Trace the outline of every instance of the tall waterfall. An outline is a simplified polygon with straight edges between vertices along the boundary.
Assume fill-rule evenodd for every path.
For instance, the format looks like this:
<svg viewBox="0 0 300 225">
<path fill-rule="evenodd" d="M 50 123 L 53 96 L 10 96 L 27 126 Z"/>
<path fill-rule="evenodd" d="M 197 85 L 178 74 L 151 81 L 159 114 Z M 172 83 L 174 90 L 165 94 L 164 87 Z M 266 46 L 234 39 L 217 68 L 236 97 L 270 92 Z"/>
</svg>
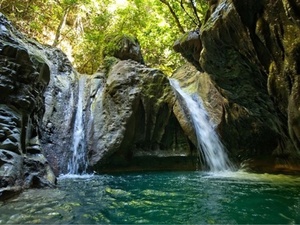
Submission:
<svg viewBox="0 0 300 225">
<path fill-rule="evenodd" d="M 78 93 L 78 98 L 76 114 L 74 125 L 73 134 L 72 156 L 68 164 L 68 173 L 71 174 L 86 174 L 87 164 L 85 149 L 85 136 L 84 129 L 83 112 L 84 90 L 85 83 L 86 79 L 83 75 L 79 78 Z"/>
<path fill-rule="evenodd" d="M 182 90 L 180 86 L 178 81 L 174 79 L 170 79 L 170 83 L 177 95 L 182 100 L 186 107 L 189 115 L 193 124 L 197 139 L 198 146 L 197 146 L 204 161 L 204 165 L 208 167 L 209 171 L 214 172 L 230 170 L 232 169 L 232 165 L 228 158 L 223 146 L 215 130 L 214 131 L 214 126 L 210 120 L 201 100 L 196 94 L 188 94 Z"/>
</svg>

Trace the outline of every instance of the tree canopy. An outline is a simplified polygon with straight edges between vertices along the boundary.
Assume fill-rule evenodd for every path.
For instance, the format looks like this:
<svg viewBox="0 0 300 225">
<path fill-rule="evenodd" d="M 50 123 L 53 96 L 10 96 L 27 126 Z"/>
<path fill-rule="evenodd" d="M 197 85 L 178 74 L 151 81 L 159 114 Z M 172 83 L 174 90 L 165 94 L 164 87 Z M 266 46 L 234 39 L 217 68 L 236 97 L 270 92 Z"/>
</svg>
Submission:
<svg viewBox="0 0 300 225">
<path fill-rule="evenodd" d="M 124 34 L 128 34 L 137 38 L 142 48 L 143 56 L 146 64 L 152 67 L 156 67 L 168 74 L 181 64 L 182 58 L 171 49 L 174 42 L 181 34 L 191 30 L 199 28 L 202 19 L 207 9 L 207 0 L 13 0 L 0 0 L 0 11 L 8 17 L 21 31 L 43 43 L 61 48 L 68 56 L 78 71 L 84 73 L 90 74 L 96 71 L 103 59 L 103 50 L 108 43 L 105 42 L 107 36 Z"/>
</svg>

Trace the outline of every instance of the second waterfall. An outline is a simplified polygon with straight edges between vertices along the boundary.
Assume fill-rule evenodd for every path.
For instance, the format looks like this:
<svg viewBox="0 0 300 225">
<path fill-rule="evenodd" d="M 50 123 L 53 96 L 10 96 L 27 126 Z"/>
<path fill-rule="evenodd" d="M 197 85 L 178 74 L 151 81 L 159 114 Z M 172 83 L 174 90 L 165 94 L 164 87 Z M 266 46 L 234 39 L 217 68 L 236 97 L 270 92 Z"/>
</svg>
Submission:
<svg viewBox="0 0 300 225">
<path fill-rule="evenodd" d="M 75 119 L 74 124 L 73 134 L 73 138 L 72 155 L 70 160 L 68 164 L 68 173 L 71 174 L 85 174 L 86 172 L 87 166 L 86 153 L 85 149 L 86 145 L 83 116 L 84 100 L 84 88 L 86 79 L 83 75 L 79 78 L 78 91 L 78 99 Z"/>
<path fill-rule="evenodd" d="M 189 94 L 184 91 L 180 86 L 178 81 L 174 79 L 170 79 L 170 83 L 181 102 L 187 110 L 186 112 L 190 118 L 194 128 L 196 134 L 198 146 L 197 146 L 202 156 L 204 166 L 210 171 L 213 172 L 225 171 L 232 170 L 233 167 L 226 154 L 224 147 L 221 142 L 212 124 L 200 98 L 199 98 L 197 94 Z"/>
</svg>

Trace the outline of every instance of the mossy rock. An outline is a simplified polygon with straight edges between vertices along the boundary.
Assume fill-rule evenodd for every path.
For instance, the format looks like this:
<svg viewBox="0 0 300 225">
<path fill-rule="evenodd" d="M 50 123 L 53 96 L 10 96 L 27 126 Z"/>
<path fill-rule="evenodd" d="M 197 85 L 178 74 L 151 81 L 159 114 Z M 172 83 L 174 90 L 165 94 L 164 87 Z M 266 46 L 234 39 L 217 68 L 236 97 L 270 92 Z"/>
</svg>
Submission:
<svg viewBox="0 0 300 225">
<path fill-rule="evenodd" d="M 111 56 L 118 58 L 122 60 L 126 60 L 130 59 L 140 63 L 144 65 L 143 55 L 142 57 L 141 49 L 140 45 L 136 37 L 130 36 L 131 35 L 118 34 L 120 35 L 109 36 L 107 37 L 105 42 L 108 43 L 104 49 L 103 51 L 103 55 L 104 57 Z"/>
</svg>

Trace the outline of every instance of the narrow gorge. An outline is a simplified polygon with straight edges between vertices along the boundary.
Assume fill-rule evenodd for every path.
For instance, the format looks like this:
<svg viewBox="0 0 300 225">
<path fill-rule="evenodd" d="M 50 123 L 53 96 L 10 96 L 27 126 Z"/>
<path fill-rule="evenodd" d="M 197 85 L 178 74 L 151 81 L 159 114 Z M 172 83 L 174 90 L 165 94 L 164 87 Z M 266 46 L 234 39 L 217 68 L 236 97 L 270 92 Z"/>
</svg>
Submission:
<svg viewBox="0 0 300 225">
<path fill-rule="evenodd" d="M 262 173 L 299 173 L 300 151 L 299 69 L 300 61 L 300 30 L 299 17 L 300 4 L 298 0 L 258 1 L 219 0 L 212 1 L 204 23 L 199 30 L 188 32 L 175 42 L 174 49 L 189 61 L 180 67 L 169 77 L 157 69 L 148 67 L 144 61 L 141 48 L 137 40 L 123 37 L 120 48 L 106 56 L 96 73 L 90 75 L 78 73 L 64 53 L 57 48 L 40 44 L 20 32 L 0 13 L 0 168 L 0 199 L 4 200 L 27 188 L 55 187 L 57 176 L 65 174 L 107 173 L 137 171 L 183 171 L 206 170 L 217 171 L 243 167 L 251 171 Z M 209 125 L 198 128 L 192 114 L 201 115 L 192 108 L 192 104 L 203 106 L 203 115 Z M 179 87 L 199 100 L 188 102 L 183 100 L 185 95 Z M 212 151 L 207 157 L 203 153 L 208 145 L 204 142 L 210 142 Z M 200 136 L 196 129 L 205 129 L 207 136 Z"/>
</svg>

